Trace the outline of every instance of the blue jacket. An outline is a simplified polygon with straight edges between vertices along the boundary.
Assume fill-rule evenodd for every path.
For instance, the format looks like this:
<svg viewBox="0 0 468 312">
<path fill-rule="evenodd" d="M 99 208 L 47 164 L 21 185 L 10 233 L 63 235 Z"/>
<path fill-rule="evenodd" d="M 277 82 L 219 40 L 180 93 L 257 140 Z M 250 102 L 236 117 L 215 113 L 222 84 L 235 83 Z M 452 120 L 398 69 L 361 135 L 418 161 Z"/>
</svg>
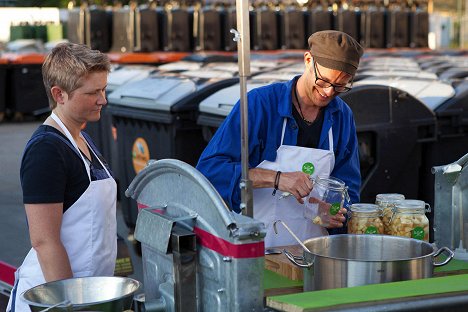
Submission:
<svg viewBox="0 0 468 312">
<path fill-rule="evenodd" d="M 283 144 L 295 146 L 297 142 L 298 126 L 292 114 L 292 102 L 291 93 L 294 82 L 297 77 L 288 82 L 276 83 L 255 89 L 248 93 L 249 167 L 254 168 L 264 160 L 275 161 L 277 152 L 281 142 L 281 135 L 284 118 L 288 118 Z M 215 187 L 225 201 L 234 211 L 238 212 L 241 199 L 241 192 L 239 186 L 241 173 L 240 102 L 238 102 L 217 131 L 202 154 L 197 165 L 197 169 L 204 174 Z M 358 149 L 358 141 L 352 111 L 342 99 L 337 97 L 328 104 L 324 110 L 324 120 L 318 148 L 329 150 L 328 130 L 332 127 L 335 159 L 335 165 L 331 175 L 344 181 L 349 188 L 351 203 L 359 202 L 359 191 L 361 182 Z"/>
</svg>

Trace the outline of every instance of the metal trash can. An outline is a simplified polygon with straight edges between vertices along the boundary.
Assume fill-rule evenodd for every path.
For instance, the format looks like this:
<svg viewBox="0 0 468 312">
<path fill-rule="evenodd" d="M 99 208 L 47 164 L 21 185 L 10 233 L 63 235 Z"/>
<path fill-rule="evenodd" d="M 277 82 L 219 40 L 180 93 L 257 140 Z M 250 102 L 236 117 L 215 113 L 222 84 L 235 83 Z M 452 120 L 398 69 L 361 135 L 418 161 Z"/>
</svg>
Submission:
<svg viewBox="0 0 468 312">
<path fill-rule="evenodd" d="M 369 48 L 385 48 L 385 20 L 386 12 L 385 8 L 382 8 L 373 6 L 369 6 L 366 10 L 363 10 L 361 14 L 360 31 L 360 35 L 361 43 L 364 47 Z"/>
<path fill-rule="evenodd" d="M 164 16 L 164 10 L 160 7 L 154 7 L 150 5 L 140 5 L 136 10 L 137 18 L 136 23 L 137 30 L 136 42 L 137 50 L 141 52 L 151 52 L 161 50 L 163 49 L 162 38 L 162 24 Z"/>
<path fill-rule="evenodd" d="M 256 34 L 254 34 L 254 42 L 256 43 L 255 50 L 274 50 L 279 49 L 279 20 L 278 12 L 272 8 L 265 5 L 255 9 L 255 24 Z"/>
<path fill-rule="evenodd" d="M 308 30 L 307 34 L 311 34 L 320 31 L 325 30 L 329 30 L 333 29 L 333 11 L 331 7 L 325 6 L 317 6 L 309 11 L 308 18 L 307 26 L 308 26 L 307 30 Z"/>
<path fill-rule="evenodd" d="M 396 7 L 387 11 L 386 24 L 386 48 L 401 47 L 409 47 L 409 13 L 408 9 Z"/>
<path fill-rule="evenodd" d="M 335 22 L 334 29 L 335 29 L 346 33 L 355 39 L 359 42 L 360 40 L 360 20 L 361 12 L 358 8 L 350 9 L 339 8 L 336 14 L 334 24 Z"/>
<path fill-rule="evenodd" d="M 107 111 L 112 117 L 112 122 L 117 131 L 117 144 L 119 167 L 119 192 L 123 195 L 126 189 L 136 174 L 142 170 L 150 159 L 177 158 L 194 166 L 206 144 L 203 139 L 201 127 L 196 124 L 196 116 L 198 112 L 198 104 L 206 97 L 221 88 L 237 82 L 237 78 L 209 78 L 208 71 L 204 71 L 204 78 L 189 77 L 181 73 L 158 74 L 143 80 L 127 84 L 108 95 L 109 101 Z M 125 221 L 130 229 L 134 228 L 137 214 L 137 208 L 135 202 L 121 195 L 121 205 Z M 193 75 L 197 72 L 186 71 Z M 202 71 L 198 70 L 199 75 Z"/>
<path fill-rule="evenodd" d="M 136 35 L 136 13 L 134 9 L 128 6 L 124 6 L 113 11 L 112 24 L 112 46 L 110 50 L 113 52 L 132 52 L 135 50 L 136 40 L 135 33 Z"/>
<path fill-rule="evenodd" d="M 294 6 L 288 6 L 279 12 L 280 44 L 280 48 L 285 49 L 304 49 L 309 46 L 306 42 L 308 34 L 306 32 L 306 25 L 305 12 L 301 8 Z"/>
</svg>

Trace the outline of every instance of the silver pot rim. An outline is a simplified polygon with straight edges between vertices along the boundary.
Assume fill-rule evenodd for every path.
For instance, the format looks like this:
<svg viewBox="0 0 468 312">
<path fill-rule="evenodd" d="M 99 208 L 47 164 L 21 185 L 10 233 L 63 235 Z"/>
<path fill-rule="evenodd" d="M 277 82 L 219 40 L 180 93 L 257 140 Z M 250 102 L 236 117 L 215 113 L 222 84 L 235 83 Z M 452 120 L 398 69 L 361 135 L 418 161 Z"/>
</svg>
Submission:
<svg viewBox="0 0 468 312">
<path fill-rule="evenodd" d="M 336 234 L 338 235 L 333 235 L 311 238 L 302 242 L 308 247 L 308 242 L 313 242 L 321 240 L 337 240 L 343 237 L 362 237 L 365 239 L 371 239 L 377 237 L 381 239 L 391 240 L 398 241 L 402 241 L 413 242 L 417 244 L 426 246 L 432 250 L 429 254 L 423 255 L 415 257 L 407 258 L 403 258 L 396 256 L 395 258 L 382 260 L 366 259 L 353 259 L 342 257 L 336 257 L 322 254 L 319 252 L 309 252 L 303 249 L 304 257 L 309 254 L 315 257 L 319 257 L 329 259 L 362 262 L 386 262 L 403 261 L 407 261 L 427 258 L 432 257 L 436 254 L 438 250 L 434 245 L 427 242 L 411 238 L 395 236 L 375 234 Z"/>
</svg>

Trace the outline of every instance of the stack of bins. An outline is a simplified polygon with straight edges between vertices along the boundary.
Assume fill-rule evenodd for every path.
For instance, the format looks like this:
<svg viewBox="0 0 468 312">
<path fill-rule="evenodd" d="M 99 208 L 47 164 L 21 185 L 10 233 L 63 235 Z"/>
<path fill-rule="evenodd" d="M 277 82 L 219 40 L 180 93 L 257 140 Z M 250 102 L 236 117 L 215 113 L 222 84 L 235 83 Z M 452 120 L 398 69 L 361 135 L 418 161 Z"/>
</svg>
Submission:
<svg viewBox="0 0 468 312">
<path fill-rule="evenodd" d="M 7 89 L 8 91 L 6 76 L 7 76 L 7 72 L 8 60 L 5 58 L 0 57 L 0 122 L 2 122 L 5 116 L 6 107 L 7 95 Z"/>
<path fill-rule="evenodd" d="M 118 158 L 117 148 L 113 132 L 112 117 L 107 112 L 107 105 L 101 109 L 101 117 L 99 121 L 90 123 L 87 124 L 85 130 L 91 137 L 101 153 L 108 162 L 115 176 L 119 176 Z M 156 70 L 156 66 L 132 65 L 118 65 L 113 68 L 109 74 L 106 92 L 108 96 L 115 90 L 128 83 L 144 79 L 146 78 Z"/>
<path fill-rule="evenodd" d="M 150 159 L 175 158 L 186 162 L 194 166 L 206 144 L 203 140 L 201 129 L 196 123 L 199 102 L 218 89 L 237 82 L 237 78 L 220 79 L 212 78 L 189 78 L 182 73 L 158 73 L 148 78 L 127 84 L 109 94 L 109 102 L 107 110 L 112 117 L 112 122 L 117 131 L 117 143 L 119 167 L 119 191 L 121 195 L 121 205 L 125 222 L 130 229 L 134 228 L 138 211 L 136 203 L 123 195 L 126 189 L 138 172 L 142 170 Z M 208 71 L 197 70 L 191 73 L 199 73 L 208 76 Z"/>
<path fill-rule="evenodd" d="M 37 116 L 46 113 L 50 111 L 48 100 L 44 86 L 42 76 L 42 66 L 45 56 L 42 54 L 31 53 L 27 54 L 9 55 L 10 68 L 8 72 L 7 80 L 10 84 L 10 97 L 6 107 L 14 114 L 16 119 L 20 119 L 26 115 L 30 115 Z"/>
</svg>

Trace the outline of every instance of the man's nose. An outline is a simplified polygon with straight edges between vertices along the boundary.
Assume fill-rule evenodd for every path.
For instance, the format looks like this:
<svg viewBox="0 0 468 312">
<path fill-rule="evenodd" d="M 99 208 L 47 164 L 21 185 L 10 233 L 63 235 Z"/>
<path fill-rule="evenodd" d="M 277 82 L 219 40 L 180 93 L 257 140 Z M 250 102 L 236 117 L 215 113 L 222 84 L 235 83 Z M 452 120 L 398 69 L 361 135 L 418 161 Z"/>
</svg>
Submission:
<svg viewBox="0 0 468 312">
<path fill-rule="evenodd" d="M 335 92 L 334 87 L 332 86 L 328 86 L 330 87 L 323 88 L 323 90 L 326 96 L 332 96 Z"/>
</svg>

